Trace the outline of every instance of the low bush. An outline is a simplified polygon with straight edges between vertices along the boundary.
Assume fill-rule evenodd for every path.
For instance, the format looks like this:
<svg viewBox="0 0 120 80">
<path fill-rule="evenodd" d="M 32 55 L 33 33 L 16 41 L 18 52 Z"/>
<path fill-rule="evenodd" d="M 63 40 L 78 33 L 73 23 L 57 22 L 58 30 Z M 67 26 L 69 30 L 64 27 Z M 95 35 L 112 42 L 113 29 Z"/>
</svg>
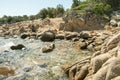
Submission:
<svg viewBox="0 0 120 80">
<path fill-rule="evenodd" d="M 111 6 L 109 4 L 97 3 L 93 5 L 93 9 L 92 12 L 96 14 L 102 14 L 100 15 L 105 14 L 109 14 L 112 10 Z"/>
</svg>

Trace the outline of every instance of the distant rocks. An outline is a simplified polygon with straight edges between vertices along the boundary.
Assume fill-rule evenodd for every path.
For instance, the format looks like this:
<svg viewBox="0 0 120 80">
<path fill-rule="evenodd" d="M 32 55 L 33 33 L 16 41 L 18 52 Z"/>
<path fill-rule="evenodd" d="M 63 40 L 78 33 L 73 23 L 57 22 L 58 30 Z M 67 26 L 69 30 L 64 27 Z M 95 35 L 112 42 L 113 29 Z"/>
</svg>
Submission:
<svg viewBox="0 0 120 80">
<path fill-rule="evenodd" d="M 62 19 L 60 18 L 56 18 L 54 19 L 50 19 L 40 20 L 26 21 L 19 22 L 10 24 L 5 24 L 0 26 L 0 36 L 6 37 L 4 36 L 14 37 L 14 35 L 21 36 L 22 39 L 26 39 L 24 38 L 29 37 L 30 34 L 36 33 L 37 34 L 45 31 L 51 29 L 57 29 L 57 28 L 62 21 Z"/>
<path fill-rule="evenodd" d="M 72 11 L 70 12 L 68 12 L 63 18 L 63 20 L 64 22 L 60 24 L 60 26 L 59 30 L 70 31 L 75 32 L 79 32 L 85 30 L 92 30 L 103 29 L 106 23 L 109 22 L 109 19 L 105 18 L 107 16 L 102 16 L 94 14 L 90 12 L 87 12 L 81 15 L 79 15 L 76 13 Z"/>
</svg>

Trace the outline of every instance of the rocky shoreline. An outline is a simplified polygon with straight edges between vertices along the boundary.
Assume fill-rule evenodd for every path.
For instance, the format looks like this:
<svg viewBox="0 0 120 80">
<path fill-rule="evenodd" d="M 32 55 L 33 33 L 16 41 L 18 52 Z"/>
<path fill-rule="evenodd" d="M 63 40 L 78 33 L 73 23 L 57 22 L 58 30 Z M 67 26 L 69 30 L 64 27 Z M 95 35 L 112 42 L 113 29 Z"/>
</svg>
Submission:
<svg viewBox="0 0 120 80">
<path fill-rule="evenodd" d="M 89 16 L 84 17 L 79 17 L 75 15 L 74 16 L 73 13 L 69 16 L 65 16 L 62 21 L 62 18 L 51 19 L 46 19 L 42 21 L 39 20 L 22 22 L 12 24 L 8 24 L 0 26 L 0 39 L 1 43 L 0 52 L 0 79 L 7 80 L 28 80 L 26 79 L 32 80 L 36 79 L 41 80 L 68 80 L 67 76 L 68 76 L 70 80 L 119 80 L 120 73 L 119 72 L 120 68 L 119 67 L 119 42 L 120 34 L 119 32 L 120 28 L 119 22 L 120 24 L 118 17 L 112 17 L 109 21 L 105 18 L 94 15 L 88 14 Z M 114 14 L 113 16 L 118 16 L 118 14 Z M 91 30 L 87 30 L 89 26 Z M 98 26 L 100 26 L 100 29 L 98 29 Z M 106 23 L 110 23 L 108 24 L 106 26 Z"/>
</svg>

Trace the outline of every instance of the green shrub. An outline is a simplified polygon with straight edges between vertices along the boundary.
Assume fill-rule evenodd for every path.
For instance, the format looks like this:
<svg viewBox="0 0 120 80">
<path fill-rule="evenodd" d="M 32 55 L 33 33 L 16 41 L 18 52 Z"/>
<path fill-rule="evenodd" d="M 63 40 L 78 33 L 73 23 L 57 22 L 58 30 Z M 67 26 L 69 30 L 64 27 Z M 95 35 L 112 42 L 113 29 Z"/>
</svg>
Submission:
<svg viewBox="0 0 120 80">
<path fill-rule="evenodd" d="M 59 6 L 58 4 L 56 8 L 54 8 L 50 7 L 42 9 L 36 16 L 38 18 L 44 19 L 48 17 L 51 18 L 57 17 L 61 17 L 64 13 L 65 11 L 63 6 L 59 4 Z"/>
<path fill-rule="evenodd" d="M 48 12 L 47 9 L 45 9 L 45 8 L 41 10 L 37 15 L 41 16 L 39 17 L 43 19 L 47 17 Z"/>
<path fill-rule="evenodd" d="M 89 5 L 87 4 L 80 4 L 80 5 L 72 9 L 77 10 L 81 10 L 87 7 Z"/>
<path fill-rule="evenodd" d="M 73 8 L 77 7 L 80 3 L 80 1 L 78 0 L 72 0 L 73 2 L 71 8 Z"/>
<path fill-rule="evenodd" d="M 82 4 L 78 4 L 80 5 L 72 9 L 77 10 L 81 10 L 89 6 L 88 5 L 87 3 L 80 3 Z"/>
<path fill-rule="evenodd" d="M 92 12 L 96 14 L 109 14 L 109 13 L 111 10 L 111 6 L 109 4 L 97 3 L 93 5 L 93 9 Z"/>
</svg>

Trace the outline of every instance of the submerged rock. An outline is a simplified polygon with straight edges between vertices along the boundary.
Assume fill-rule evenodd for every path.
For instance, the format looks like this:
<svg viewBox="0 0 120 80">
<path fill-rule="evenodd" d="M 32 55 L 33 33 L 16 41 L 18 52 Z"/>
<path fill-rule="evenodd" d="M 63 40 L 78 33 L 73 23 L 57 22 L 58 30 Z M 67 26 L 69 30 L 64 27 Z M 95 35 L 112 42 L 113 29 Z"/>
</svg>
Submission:
<svg viewBox="0 0 120 80">
<path fill-rule="evenodd" d="M 54 47 L 55 49 L 55 44 L 51 44 L 47 46 L 43 48 L 42 47 L 42 52 L 45 53 L 53 51 Z"/>
<path fill-rule="evenodd" d="M 0 75 L 1 75 L 5 77 L 10 75 L 14 75 L 15 74 L 15 70 L 17 69 L 14 69 L 8 66 L 0 66 Z"/>
<path fill-rule="evenodd" d="M 13 50 L 20 50 L 24 48 L 26 48 L 23 44 L 19 44 L 15 46 L 13 46 L 9 47 Z"/>
</svg>

